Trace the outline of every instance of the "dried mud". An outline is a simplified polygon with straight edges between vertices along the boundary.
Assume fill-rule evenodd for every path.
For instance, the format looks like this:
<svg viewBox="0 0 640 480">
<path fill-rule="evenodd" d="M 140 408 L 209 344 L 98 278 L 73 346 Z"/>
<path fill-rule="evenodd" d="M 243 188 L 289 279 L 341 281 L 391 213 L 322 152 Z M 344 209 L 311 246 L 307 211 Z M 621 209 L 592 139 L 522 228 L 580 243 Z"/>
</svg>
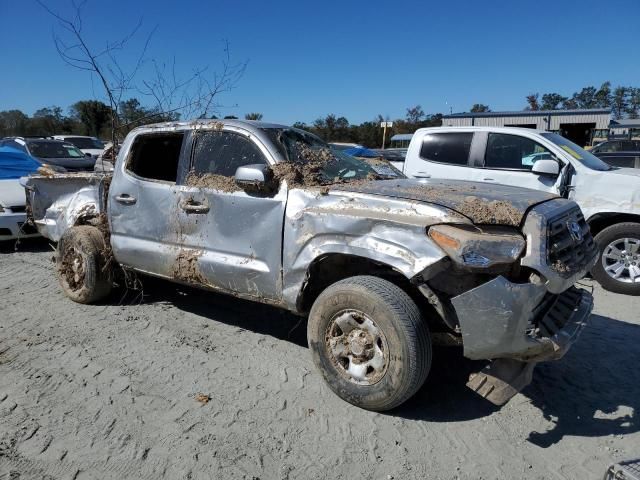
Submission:
<svg viewBox="0 0 640 480">
<path fill-rule="evenodd" d="M 200 188 L 207 188 L 221 191 L 229 193 L 242 190 L 236 183 L 234 178 L 212 173 L 198 174 L 192 171 L 187 175 L 186 184 L 189 186 Z"/>
<path fill-rule="evenodd" d="M 183 250 L 177 256 L 172 269 L 172 275 L 175 279 L 189 283 L 203 284 L 207 284 L 207 281 L 200 271 L 198 265 L 198 259 L 202 254 L 202 252 L 196 251 L 187 251 Z"/>
<path fill-rule="evenodd" d="M 466 197 L 465 200 L 456 207 L 459 212 L 466 216 L 473 219 L 474 223 L 481 224 L 492 224 L 501 225 L 518 226 L 523 217 L 522 213 L 509 202 L 496 200 L 490 201 L 477 197 Z"/>
</svg>

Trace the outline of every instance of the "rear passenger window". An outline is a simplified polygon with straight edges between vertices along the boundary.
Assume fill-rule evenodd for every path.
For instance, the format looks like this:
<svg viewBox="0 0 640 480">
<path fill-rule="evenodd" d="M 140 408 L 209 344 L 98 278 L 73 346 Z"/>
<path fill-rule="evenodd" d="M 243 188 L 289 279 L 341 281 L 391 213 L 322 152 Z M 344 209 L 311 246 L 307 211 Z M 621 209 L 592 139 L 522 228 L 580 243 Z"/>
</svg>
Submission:
<svg viewBox="0 0 640 480">
<path fill-rule="evenodd" d="M 130 155 L 126 169 L 136 175 L 145 179 L 166 181 L 176 183 L 180 155 L 184 134 L 180 132 L 178 133 L 154 134 L 143 134 L 136 137 L 132 146 Z"/>
<path fill-rule="evenodd" d="M 473 134 L 472 132 L 453 132 L 451 133 L 438 133 L 428 134 L 424 136 L 420 154 L 421 158 L 432 161 L 457 165 L 467 165 Z"/>
<path fill-rule="evenodd" d="M 238 167 L 253 164 L 267 164 L 266 159 L 256 144 L 248 138 L 234 132 L 220 131 L 211 131 L 198 134 L 195 144 L 192 167 L 192 171 L 197 174 L 215 174 L 230 177 L 234 176 Z"/>
<path fill-rule="evenodd" d="M 553 159 L 551 152 L 541 145 L 534 141 L 528 138 L 516 135 L 489 133 L 485 156 L 485 168 L 530 170 L 537 160 L 549 159 Z"/>
</svg>

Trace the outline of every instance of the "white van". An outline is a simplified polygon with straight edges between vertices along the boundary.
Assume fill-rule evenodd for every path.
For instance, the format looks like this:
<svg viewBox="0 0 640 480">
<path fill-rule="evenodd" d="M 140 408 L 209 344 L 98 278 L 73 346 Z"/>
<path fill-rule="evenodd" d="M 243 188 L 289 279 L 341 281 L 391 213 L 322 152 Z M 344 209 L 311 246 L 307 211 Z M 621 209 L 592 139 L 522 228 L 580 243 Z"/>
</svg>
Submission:
<svg viewBox="0 0 640 480">
<path fill-rule="evenodd" d="M 610 166 L 572 142 L 555 133 L 516 127 L 437 127 L 417 130 L 410 143 L 403 170 L 407 176 L 415 178 L 443 178 L 512 185 L 555 193 L 579 203 L 600 250 L 600 257 L 591 274 L 604 288 L 618 293 L 640 295 L 640 170 Z"/>
</svg>

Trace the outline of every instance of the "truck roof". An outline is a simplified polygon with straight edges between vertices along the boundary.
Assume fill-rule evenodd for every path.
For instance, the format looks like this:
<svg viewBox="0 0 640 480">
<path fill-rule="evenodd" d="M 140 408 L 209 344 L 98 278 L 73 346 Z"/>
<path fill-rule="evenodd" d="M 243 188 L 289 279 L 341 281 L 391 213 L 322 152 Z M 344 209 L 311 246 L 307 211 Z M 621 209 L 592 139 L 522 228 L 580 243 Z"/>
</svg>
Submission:
<svg viewBox="0 0 640 480">
<path fill-rule="evenodd" d="M 259 121 L 235 119 L 194 119 L 196 120 L 164 122 L 145 125 L 137 128 L 143 129 L 152 128 L 182 127 L 186 129 L 200 125 L 212 126 L 216 124 L 255 128 L 293 128 L 290 126 L 281 124 Z"/>
</svg>

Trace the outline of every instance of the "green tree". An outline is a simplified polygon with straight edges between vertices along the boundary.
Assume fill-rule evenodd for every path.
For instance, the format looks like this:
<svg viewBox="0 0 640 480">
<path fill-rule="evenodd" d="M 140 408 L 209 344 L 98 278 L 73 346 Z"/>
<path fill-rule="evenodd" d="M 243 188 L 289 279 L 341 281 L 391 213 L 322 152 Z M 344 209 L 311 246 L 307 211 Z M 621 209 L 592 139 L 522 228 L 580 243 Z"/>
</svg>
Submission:
<svg viewBox="0 0 640 480">
<path fill-rule="evenodd" d="M 540 94 L 536 93 L 535 94 L 531 94 L 527 96 L 526 95 L 527 107 L 524 109 L 534 111 L 540 110 L 539 99 L 539 95 Z"/>
<path fill-rule="evenodd" d="M 600 89 L 596 92 L 594 100 L 595 106 L 597 108 L 610 108 L 612 99 L 611 88 L 611 84 L 608 80 L 601 85 Z"/>
<path fill-rule="evenodd" d="M 559 109 L 563 102 L 567 100 L 567 98 L 557 93 L 548 93 L 542 95 L 542 99 L 541 110 L 555 110 Z"/>
<path fill-rule="evenodd" d="M 94 100 L 79 101 L 72 105 L 71 110 L 71 115 L 81 122 L 84 128 L 84 134 L 95 136 L 107 135 L 111 125 L 111 116 L 112 112 L 110 107 L 102 102 Z"/>
<path fill-rule="evenodd" d="M 425 113 L 420 105 L 416 105 L 416 106 L 406 109 L 406 119 L 408 123 L 416 124 L 421 121 L 425 118 Z"/>
<path fill-rule="evenodd" d="M 626 112 L 630 118 L 635 119 L 640 116 L 640 88 L 636 87 L 629 87 L 628 90 L 628 103 L 627 107 Z"/>
<path fill-rule="evenodd" d="M 258 121 L 262 120 L 263 116 L 261 113 L 253 112 L 255 113 L 249 113 L 245 115 L 245 119 L 248 120 L 254 120 Z"/>
<path fill-rule="evenodd" d="M 474 113 L 478 113 L 489 112 L 491 111 L 488 105 L 480 104 L 476 103 L 471 107 L 470 112 Z"/>
<path fill-rule="evenodd" d="M 19 110 L 0 111 L 0 136 L 18 136 L 27 134 L 29 126 L 29 117 Z"/>
<path fill-rule="evenodd" d="M 597 105 L 596 96 L 597 91 L 596 88 L 592 86 L 582 88 L 581 92 L 574 93 L 572 98 L 579 109 L 583 109 L 596 108 Z"/>
<path fill-rule="evenodd" d="M 626 87 L 618 86 L 614 91 L 611 104 L 612 112 L 615 118 L 622 118 L 624 114 L 628 109 L 628 88 Z"/>
</svg>

